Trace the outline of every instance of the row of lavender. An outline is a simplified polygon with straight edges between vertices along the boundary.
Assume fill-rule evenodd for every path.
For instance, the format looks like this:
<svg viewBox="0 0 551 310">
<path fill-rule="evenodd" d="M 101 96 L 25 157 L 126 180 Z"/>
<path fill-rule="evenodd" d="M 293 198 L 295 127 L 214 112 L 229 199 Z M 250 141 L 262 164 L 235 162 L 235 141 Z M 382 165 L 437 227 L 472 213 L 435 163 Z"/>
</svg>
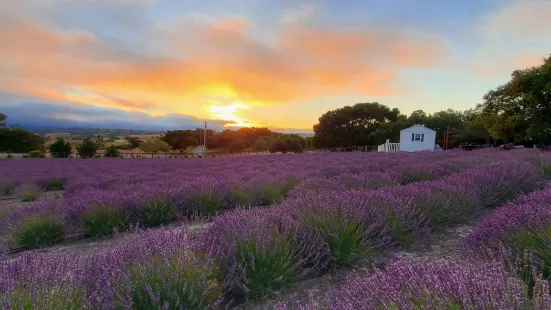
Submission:
<svg viewBox="0 0 551 310">
<path fill-rule="evenodd" d="M 544 188 L 520 197 L 514 201 L 502 206 L 478 223 L 471 233 L 463 239 L 461 257 L 452 257 L 435 261 L 426 260 L 415 262 L 398 260 L 369 276 L 352 276 L 343 287 L 332 289 L 328 295 L 328 308 L 338 310 L 367 309 L 551 309 L 551 185 Z M 308 305 L 299 307 L 303 309 L 314 308 L 320 304 L 312 299 Z M 542 167 L 549 173 L 551 165 L 551 156 L 547 156 L 547 161 Z M 286 309 L 287 305 L 281 305 L 279 309 Z"/>
<path fill-rule="evenodd" d="M 483 165 L 433 181 L 420 182 L 402 186 L 383 188 L 375 191 L 355 190 L 340 190 L 318 187 L 294 191 L 282 204 L 272 207 L 230 211 L 217 216 L 209 227 L 192 234 L 184 230 L 145 232 L 136 235 L 134 241 L 80 261 L 70 254 L 52 258 L 35 253 L 28 253 L 16 260 L 4 260 L 0 265 L 0 289 L 4 290 L 3 307 L 20 308 L 31 305 L 38 305 L 42 308 L 147 309 L 202 309 L 241 298 L 259 298 L 299 280 L 318 275 L 332 268 L 360 263 L 384 263 L 398 247 L 407 247 L 420 238 L 429 238 L 444 226 L 464 221 L 488 207 L 494 207 L 522 193 L 531 191 L 541 186 L 546 179 L 540 169 L 525 161 L 507 161 Z M 385 304 L 354 304 L 356 296 L 349 292 L 347 303 L 336 305 L 335 309 L 388 308 Z M 465 281 L 459 292 L 471 297 L 471 303 L 478 292 Z M 489 264 L 486 268 L 496 275 L 488 281 L 500 280 L 501 271 Z M 441 271 L 460 272 L 461 268 L 455 268 L 451 263 L 440 267 Z M 409 273 L 410 277 L 422 274 L 424 266 L 420 266 Z M 389 268 L 406 280 L 400 269 L 391 264 Z M 394 284 L 381 281 L 382 289 L 391 289 Z M 488 291 L 489 297 L 500 299 L 498 292 Z M 501 308 L 497 302 L 482 308 Z M 422 284 L 424 279 L 420 276 L 411 282 Z M 465 304 L 465 308 L 472 308 L 481 303 Z M 477 276 L 477 270 L 472 269 L 470 275 Z M 518 295 L 506 295 L 517 299 Z M 400 306 L 395 309 L 409 309 Z"/>
<path fill-rule="evenodd" d="M 312 192 L 320 189 L 329 188 L 334 191 L 345 191 L 349 189 L 368 190 L 426 180 L 431 180 L 502 158 L 531 158 L 533 152 L 519 152 L 514 154 L 501 152 L 473 152 L 462 158 L 442 160 L 442 155 L 425 154 L 432 163 L 416 163 L 420 156 L 405 156 L 408 160 L 395 160 L 392 173 L 372 171 L 380 165 L 373 166 L 367 163 L 362 167 L 359 162 L 345 168 L 341 163 L 326 166 L 327 160 L 320 160 L 323 164 L 309 173 L 299 172 L 281 174 L 277 177 L 258 175 L 253 172 L 245 173 L 246 178 L 228 175 L 224 178 L 201 177 L 191 181 L 182 181 L 178 179 L 146 180 L 134 181 L 111 178 L 108 182 L 88 178 L 77 180 L 69 185 L 71 190 L 64 199 L 42 202 L 4 212 L 0 236 L 5 236 L 11 247 L 30 249 L 51 245 L 69 237 L 95 236 L 111 234 L 115 230 L 123 230 L 130 226 L 152 227 L 162 225 L 166 225 L 179 219 L 189 218 L 198 215 L 206 216 L 240 206 L 265 206 L 280 202 L 297 183 L 298 185 L 290 194 L 295 196 L 303 192 Z M 420 188 L 419 193 L 427 191 Z M 451 152 L 448 156 L 458 154 Z"/>
<path fill-rule="evenodd" d="M 9 194 L 18 185 L 31 182 L 52 190 L 63 188 L 66 193 L 73 193 L 90 187 L 102 188 L 120 184 L 145 183 L 155 183 L 169 180 L 174 183 L 180 183 L 184 180 L 193 180 L 206 176 L 221 179 L 234 178 L 244 181 L 267 175 L 277 177 L 284 176 L 290 173 L 302 176 L 324 176 L 331 177 L 338 174 L 358 174 L 366 172 L 377 172 L 390 171 L 393 167 L 406 164 L 412 166 L 416 163 L 429 163 L 459 157 L 469 157 L 478 156 L 488 158 L 497 156 L 502 159 L 516 159 L 522 152 L 499 152 L 487 150 L 470 155 L 458 151 L 442 152 L 386 154 L 378 153 L 311 153 L 296 155 L 278 155 L 242 158 L 193 159 L 183 161 L 178 159 L 141 160 L 135 159 L 91 159 L 86 161 L 61 159 L 49 160 L 9 161 L 0 161 L 0 196 Z"/>
</svg>

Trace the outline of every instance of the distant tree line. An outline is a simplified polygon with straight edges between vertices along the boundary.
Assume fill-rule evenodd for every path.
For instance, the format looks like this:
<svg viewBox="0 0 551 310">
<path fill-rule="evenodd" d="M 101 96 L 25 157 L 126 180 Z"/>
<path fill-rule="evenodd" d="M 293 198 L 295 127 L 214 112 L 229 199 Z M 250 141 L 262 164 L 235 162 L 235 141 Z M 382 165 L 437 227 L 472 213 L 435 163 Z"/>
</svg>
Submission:
<svg viewBox="0 0 551 310">
<path fill-rule="evenodd" d="M 400 131 L 415 124 L 424 125 L 437 131 L 436 142 L 443 142 L 446 129 L 450 127 L 449 146 L 453 147 L 462 144 L 483 144 L 512 143 L 528 145 L 551 143 L 551 57 L 543 59 L 543 65 L 514 71 L 509 82 L 487 93 L 483 98 L 483 102 L 475 108 L 464 111 L 447 110 L 429 114 L 421 110 L 414 111 L 409 116 L 400 113 L 399 109 L 392 109 L 376 102 L 368 103 L 361 103 L 329 111 L 322 115 L 314 127 L 313 144 L 317 147 L 341 147 L 383 144 L 387 139 L 398 143 Z"/>
<path fill-rule="evenodd" d="M 307 145 L 305 139 L 298 135 L 294 134 L 283 134 L 274 132 L 266 128 L 260 128 L 253 127 L 249 128 L 240 128 L 236 130 L 227 129 L 221 132 L 217 133 L 212 130 L 207 130 L 206 137 L 206 147 L 210 150 L 225 150 L 231 152 L 255 151 L 258 152 L 268 151 L 273 152 L 302 152 Z M 205 131 L 202 129 L 194 130 L 180 130 L 168 131 L 162 136 L 160 140 L 165 141 L 172 150 L 177 150 L 182 153 L 200 145 L 200 142 L 204 140 Z"/>
</svg>

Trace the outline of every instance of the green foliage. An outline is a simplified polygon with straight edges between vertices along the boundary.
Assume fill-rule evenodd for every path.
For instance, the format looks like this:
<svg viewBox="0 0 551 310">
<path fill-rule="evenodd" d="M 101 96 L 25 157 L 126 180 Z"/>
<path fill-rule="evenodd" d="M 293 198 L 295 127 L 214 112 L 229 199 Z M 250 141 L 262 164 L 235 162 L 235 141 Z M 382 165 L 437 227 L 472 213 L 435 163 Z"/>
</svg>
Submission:
<svg viewBox="0 0 551 310">
<path fill-rule="evenodd" d="M 241 144 L 243 143 L 236 142 L 234 142 L 229 146 L 228 150 L 229 152 L 236 153 L 243 152 L 245 149 L 245 145 Z"/>
<path fill-rule="evenodd" d="M 63 228 L 62 219 L 60 215 L 46 215 L 43 214 L 39 215 L 30 215 L 25 217 L 14 232 L 12 232 L 11 239 L 17 246 L 26 249 L 37 249 L 45 246 L 49 246 L 61 241 L 64 239 L 65 235 Z"/>
<path fill-rule="evenodd" d="M 315 215 L 311 213 L 299 215 L 299 220 L 309 226 L 321 231 L 330 249 L 332 258 L 332 264 L 339 266 L 348 266 L 362 258 L 369 257 L 373 250 L 365 245 L 364 241 L 366 228 L 359 222 L 351 218 L 337 217 L 333 214 L 318 211 Z"/>
<path fill-rule="evenodd" d="M 509 82 L 487 93 L 484 97 L 484 101 L 482 105 L 484 123 L 493 136 L 508 142 L 532 141 L 538 143 L 551 143 L 551 57 L 547 57 L 540 66 L 513 71 Z"/>
<path fill-rule="evenodd" d="M 6 181 L 0 181 L 0 197 L 2 197 L 8 195 L 14 188 L 15 187 L 13 183 Z"/>
<path fill-rule="evenodd" d="M 114 147 L 118 150 L 130 150 L 136 148 L 131 144 L 123 144 L 121 145 L 115 145 Z M 139 143 L 138 146 L 139 148 Z"/>
<path fill-rule="evenodd" d="M 279 290 L 298 280 L 300 275 L 295 267 L 296 263 L 295 259 L 298 254 L 289 240 L 282 241 L 275 238 L 271 246 L 257 247 L 257 241 L 253 239 L 246 243 L 237 243 L 236 256 L 237 263 L 242 266 L 247 289 L 246 294 L 248 298 L 255 299 L 261 298 L 273 291 Z M 274 231 L 274 235 L 278 234 Z"/>
<path fill-rule="evenodd" d="M 173 200 L 169 198 L 165 197 L 155 197 L 153 198 L 145 199 L 140 202 L 135 211 L 140 223 L 145 227 L 151 227 L 169 224 L 177 219 L 177 209 L 175 204 Z"/>
<path fill-rule="evenodd" d="M 190 130 L 176 130 L 172 131 L 167 131 L 165 135 L 163 136 L 162 140 L 168 143 L 173 150 L 179 150 L 182 154 L 189 146 L 194 147 L 199 144 L 198 140 L 194 136 L 194 132 Z"/>
<path fill-rule="evenodd" d="M 305 144 L 305 139 L 295 134 L 291 134 L 289 135 L 281 135 L 276 138 L 271 144 L 269 150 L 272 153 L 280 152 L 283 153 L 292 152 L 299 153 L 303 152 Z"/>
<path fill-rule="evenodd" d="M 48 310 L 75 310 L 79 309 L 86 310 L 92 310 L 93 308 L 85 302 L 86 292 L 84 288 L 78 287 L 65 282 L 43 285 L 36 289 L 31 289 L 18 285 L 14 290 L 10 292 L 5 301 L 0 299 L 0 307 L 3 309 L 14 309 L 29 310 L 33 309 Z"/>
<path fill-rule="evenodd" d="M 0 152 L 28 153 L 34 150 L 39 150 L 44 148 L 44 140 L 42 137 L 31 132 L 20 128 L 0 128 Z"/>
<path fill-rule="evenodd" d="M 45 154 L 43 152 L 39 151 L 31 151 L 30 153 L 29 151 L 28 157 L 31 158 L 45 158 Z"/>
<path fill-rule="evenodd" d="M 513 251 L 513 255 L 518 258 L 517 264 L 518 272 L 521 278 L 528 285 L 531 292 L 535 284 L 533 271 L 536 271 L 539 276 L 546 280 L 551 280 L 551 225 L 545 227 L 522 230 L 511 233 L 508 245 Z"/>
<path fill-rule="evenodd" d="M 132 148 L 132 149 L 137 148 L 139 147 L 141 142 L 142 142 L 139 138 L 135 137 L 125 137 L 125 141 L 126 139 L 130 144 Z"/>
<path fill-rule="evenodd" d="M 225 208 L 225 204 L 222 198 L 218 195 L 212 191 L 208 189 L 204 189 L 199 192 L 191 195 L 188 199 L 188 204 L 192 211 L 198 213 L 202 215 L 211 215 L 223 210 Z"/>
<path fill-rule="evenodd" d="M 72 147 L 70 142 L 66 142 L 63 138 L 60 137 L 56 139 L 56 141 L 52 144 L 51 144 L 49 148 L 51 153 L 54 158 L 66 158 L 70 156 L 72 151 Z"/>
<path fill-rule="evenodd" d="M 128 217 L 125 211 L 121 206 L 113 204 L 99 204 L 91 207 L 81 213 L 80 217 L 83 222 L 86 233 L 90 237 L 106 235 L 109 235 L 113 233 L 115 229 L 120 230 L 125 229 L 128 225 Z"/>
<path fill-rule="evenodd" d="M 63 190 L 63 189 L 65 182 L 63 179 L 55 178 L 54 178 L 44 183 L 46 184 L 44 186 L 45 191 L 56 191 Z"/>
<path fill-rule="evenodd" d="M 259 205 L 263 205 L 262 206 L 274 204 L 281 202 L 287 193 L 288 191 L 283 184 L 259 184 L 255 189 L 255 195 L 257 198 Z"/>
<path fill-rule="evenodd" d="M 139 146 L 142 151 L 147 152 L 155 153 L 162 152 L 167 152 L 171 149 L 170 145 L 166 142 L 158 138 L 153 138 L 148 141 L 142 141 Z"/>
<path fill-rule="evenodd" d="M 208 309 L 216 300 L 219 295 L 219 284 L 211 277 L 211 271 L 205 266 L 198 265 L 192 258 L 180 253 L 174 253 L 170 255 L 157 256 L 145 261 L 132 264 L 129 268 L 129 280 L 124 283 L 130 291 L 132 297 L 133 309 L 167 309 L 171 310 L 182 309 Z"/>
<path fill-rule="evenodd" d="M 258 138 L 254 143 L 252 147 L 255 152 L 263 152 L 268 151 L 271 144 L 274 139 L 273 137 L 260 137 L 262 138 Z"/>
<path fill-rule="evenodd" d="M 97 148 L 98 148 L 96 143 L 90 138 L 87 138 L 83 140 L 82 144 L 76 147 L 80 157 L 83 158 L 92 158 L 96 154 Z"/>
<path fill-rule="evenodd" d="M 110 146 L 106 148 L 105 157 L 119 157 L 120 155 L 119 149 L 113 145 Z"/>
<path fill-rule="evenodd" d="M 245 188 L 240 187 L 237 187 L 230 189 L 229 196 L 229 200 L 232 206 L 242 206 L 246 207 L 254 205 L 256 200 L 255 199 L 254 193 L 250 191 Z"/>
<path fill-rule="evenodd" d="M 346 106 L 323 114 L 319 119 L 319 123 L 314 125 L 315 141 L 317 147 L 332 147 L 349 146 L 368 145 L 373 144 L 371 137 L 382 124 L 389 122 L 395 122 L 400 114 L 398 109 L 391 109 L 374 101 L 373 103 L 359 103 L 353 106 Z"/>
<path fill-rule="evenodd" d="M 6 120 L 7 116 L 4 114 L 0 113 L 0 128 L 4 128 L 6 124 Z"/>
<path fill-rule="evenodd" d="M 209 139 L 211 135 L 210 131 L 207 134 L 207 148 L 215 148 L 228 149 L 232 143 L 242 143 L 245 147 L 249 147 L 253 145 L 259 138 L 268 138 L 276 135 L 277 134 L 266 128 L 258 128 L 253 127 L 249 128 L 240 128 L 237 130 L 231 130 L 227 129 L 217 134 L 216 136 L 212 133 L 212 137 Z M 203 131 L 199 129 L 197 135 Z M 199 135 L 195 136 L 199 138 Z"/>
</svg>

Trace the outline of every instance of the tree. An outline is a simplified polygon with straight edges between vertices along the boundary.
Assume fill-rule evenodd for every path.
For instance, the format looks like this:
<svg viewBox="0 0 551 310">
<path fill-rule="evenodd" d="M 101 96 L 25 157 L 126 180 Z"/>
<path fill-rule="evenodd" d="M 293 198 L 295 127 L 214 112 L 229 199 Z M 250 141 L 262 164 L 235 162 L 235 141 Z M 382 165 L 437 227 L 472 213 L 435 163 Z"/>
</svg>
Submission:
<svg viewBox="0 0 551 310">
<path fill-rule="evenodd" d="M 168 152 L 171 148 L 169 144 L 159 138 L 153 138 L 149 140 L 141 142 L 139 148 L 145 152 L 157 153 L 160 152 Z"/>
<path fill-rule="evenodd" d="M 4 114 L 0 113 L 0 128 L 4 128 L 6 124 L 6 120 L 7 116 Z"/>
<path fill-rule="evenodd" d="M 97 135 L 95 138 L 95 144 L 99 147 L 103 147 L 105 142 L 105 139 L 103 135 Z"/>
<path fill-rule="evenodd" d="M 509 142 L 542 143 L 551 143 L 551 57 L 543 58 L 543 63 L 539 66 L 516 70 L 512 73 L 510 81 L 485 94 L 482 106 L 482 115 L 484 123 L 492 136 Z"/>
<path fill-rule="evenodd" d="M 76 148 L 81 158 L 90 158 L 94 156 L 98 148 L 96 143 L 90 138 L 87 138 L 83 140 L 82 144 L 78 145 Z"/>
<path fill-rule="evenodd" d="M 424 123 L 428 117 L 426 113 L 422 110 L 416 110 L 415 112 L 414 110 L 408 118 L 408 122 L 413 125 L 418 124 L 424 124 Z"/>
<path fill-rule="evenodd" d="M 137 148 L 139 147 L 141 142 L 143 141 L 136 137 L 132 137 L 128 136 L 124 138 L 132 145 L 132 148 Z"/>
<path fill-rule="evenodd" d="M 70 156 L 72 151 L 72 147 L 70 142 L 65 142 L 65 140 L 59 136 L 53 144 L 51 144 L 49 148 L 51 153 L 54 158 L 66 158 Z"/>
<path fill-rule="evenodd" d="M 37 150 L 44 151 L 44 140 L 42 137 L 31 132 L 20 128 L 0 128 L 0 152 L 26 153 Z"/>
<path fill-rule="evenodd" d="M 371 103 L 359 103 L 352 106 L 346 106 L 323 114 L 319 119 L 319 123 L 314 126 L 316 147 L 335 147 L 365 145 L 374 145 L 374 134 L 381 125 L 390 122 L 395 122 L 400 113 L 398 109 L 393 109 L 375 102 Z"/>
<path fill-rule="evenodd" d="M 197 139 L 194 136 L 194 132 L 190 130 L 177 130 L 173 131 L 167 131 L 165 135 L 163 136 L 162 140 L 166 142 L 170 145 L 173 150 L 179 150 L 182 154 L 188 147 L 192 146 L 194 147 L 199 144 Z"/>
<path fill-rule="evenodd" d="M 259 138 L 254 142 L 252 147 L 255 152 L 264 152 L 269 150 L 270 145 L 272 141 L 271 140 L 264 137 L 260 137 L 262 138 Z"/>
<path fill-rule="evenodd" d="M 112 145 L 106 148 L 105 158 L 106 157 L 119 157 L 120 155 L 119 149 L 114 145 Z"/>
<path fill-rule="evenodd" d="M 245 145 L 239 142 L 234 142 L 229 146 L 228 150 L 229 152 L 236 153 L 243 152 L 245 149 Z"/>
<path fill-rule="evenodd" d="M 287 134 L 282 134 L 277 137 L 271 144 L 269 149 L 270 153 L 274 153 L 279 152 L 283 153 L 292 152 L 299 153 L 303 152 L 305 146 L 305 142 L 304 138 L 300 137 L 299 135 L 293 134 L 285 135 Z"/>
</svg>

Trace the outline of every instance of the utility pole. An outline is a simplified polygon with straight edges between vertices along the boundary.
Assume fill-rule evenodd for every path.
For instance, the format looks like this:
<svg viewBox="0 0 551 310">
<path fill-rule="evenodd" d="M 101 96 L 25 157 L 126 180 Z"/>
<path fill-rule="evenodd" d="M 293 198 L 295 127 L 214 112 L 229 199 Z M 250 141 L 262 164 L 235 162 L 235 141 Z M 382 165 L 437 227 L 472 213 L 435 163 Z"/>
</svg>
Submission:
<svg viewBox="0 0 551 310">
<path fill-rule="evenodd" d="M 206 150 L 207 134 L 207 122 L 205 119 L 204 124 L 205 125 L 204 132 L 204 136 L 203 145 L 205 150 Z"/>
</svg>

